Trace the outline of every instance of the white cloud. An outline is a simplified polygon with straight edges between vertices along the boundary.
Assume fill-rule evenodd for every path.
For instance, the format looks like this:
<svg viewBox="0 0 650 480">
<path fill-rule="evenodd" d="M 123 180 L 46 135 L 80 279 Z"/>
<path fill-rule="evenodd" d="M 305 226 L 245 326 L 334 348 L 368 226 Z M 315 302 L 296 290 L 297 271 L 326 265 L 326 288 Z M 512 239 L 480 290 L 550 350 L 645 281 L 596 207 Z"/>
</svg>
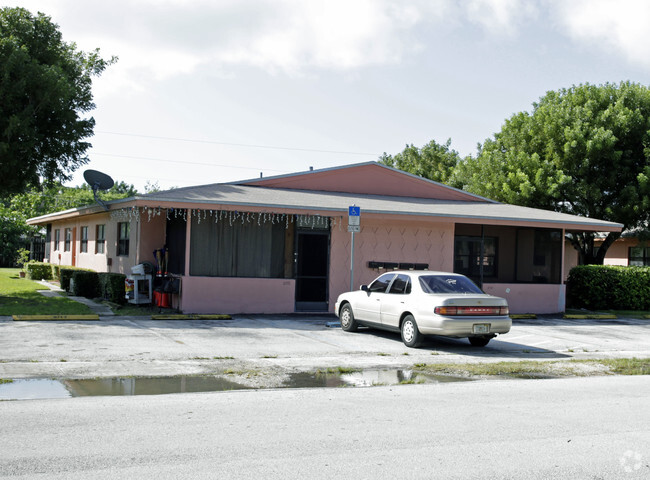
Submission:
<svg viewBox="0 0 650 480">
<path fill-rule="evenodd" d="M 465 9 L 469 20 L 482 26 L 490 35 L 505 36 L 514 36 L 519 30 L 521 24 L 530 18 L 534 18 L 537 13 L 537 9 L 534 3 L 526 0 L 469 0 L 462 3 Z"/>
<path fill-rule="evenodd" d="M 111 0 L 86 0 L 81 4 L 76 0 L 21 0 L 20 4 L 33 11 L 42 10 L 60 24 L 65 39 L 76 41 L 84 51 L 100 47 L 105 56 L 117 55 L 120 61 L 104 74 L 111 82 L 100 82 L 99 88 L 144 90 L 150 81 L 193 73 L 199 68 L 214 75 L 230 76 L 241 67 L 254 67 L 276 74 L 295 75 L 310 74 L 323 70 L 347 73 L 369 66 L 398 65 L 419 52 L 435 53 L 436 46 L 421 43 L 427 30 L 445 27 L 450 32 L 461 32 L 464 25 L 479 25 L 486 33 L 486 38 L 516 38 L 528 23 L 534 22 L 542 11 L 560 19 L 560 23 L 574 40 L 607 47 L 622 53 L 632 62 L 650 65 L 650 43 L 646 39 L 646 27 L 650 22 L 650 1 L 642 0 L 453 0 Z"/>
<path fill-rule="evenodd" d="M 86 0 L 81 8 L 76 0 L 23 0 L 22 4 L 28 9 L 46 11 L 61 26 L 65 38 L 74 39 L 84 50 L 99 46 L 106 55 L 118 55 L 121 59 L 115 68 L 133 70 L 148 69 L 156 79 L 190 72 L 200 65 L 219 70 L 242 66 L 260 67 L 269 71 L 296 74 L 310 69 L 351 70 L 366 66 L 395 64 L 420 47 L 412 35 L 413 27 L 424 22 L 439 20 L 446 11 L 450 0 L 406 0 L 402 2 L 391 0 L 256 0 L 248 1 L 226 0 L 116 0 L 110 1 Z"/>
<path fill-rule="evenodd" d="M 597 49 L 606 49 L 622 55 L 631 63 L 650 68 L 650 42 L 648 38 L 648 25 L 650 25 L 650 3 L 646 0 L 556 0 L 551 3 L 560 23 L 574 40 Z"/>
<path fill-rule="evenodd" d="M 289 72 L 296 72 L 306 67 L 344 70 L 367 66 L 396 63 L 400 61 L 405 51 L 412 47 L 408 42 L 408 29 L 422 19 L 417 9 L 398 9 L 388 3 L 369 0 L 332 0 L 325 2 L 312 2 L 285 0 L 273 3 L 282 13 L 276 16 L 274 23 L 263 28 L 227 49 L 217 47 L 213 51 L 213 59 L 222 62 L 236 64 L 246 64 Z"/>
</svg>

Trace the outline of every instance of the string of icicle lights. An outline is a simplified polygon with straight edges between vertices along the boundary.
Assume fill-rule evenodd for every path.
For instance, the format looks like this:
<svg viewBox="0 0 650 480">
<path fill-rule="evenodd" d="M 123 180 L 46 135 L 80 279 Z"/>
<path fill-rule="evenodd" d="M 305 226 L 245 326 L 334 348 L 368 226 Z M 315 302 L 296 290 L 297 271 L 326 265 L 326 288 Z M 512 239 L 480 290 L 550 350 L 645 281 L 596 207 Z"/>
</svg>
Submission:
<svg viewBox="0 0 650 480">
<path fill-rule="evenodd" d="M 236 223 L 247 224 L 255 223 L 259 225 L 268 223 L 277 224 L 284 223 L 287 230 L 290 224 L 297 223 L 300 227 L 325 228 L 330 225 L 334 226 L 338 225 L 340 230 L 343 220 L 343 216 L 333 217 L 317 215 L 258 212 L 244 212 L 229 210 L 199 209 L 185 209 L 154 207 L 134 207 L 110 211 L 111 219 L 120 221 L 133 220 L 139 222 L 145 219 L 149 222 L 156 217 L 165 216 L 167 220 L 182 218 L 186 222 L 188 217 L 199 224 L 203 222 L 226 222 L 231 226 Z"/>
</svg>

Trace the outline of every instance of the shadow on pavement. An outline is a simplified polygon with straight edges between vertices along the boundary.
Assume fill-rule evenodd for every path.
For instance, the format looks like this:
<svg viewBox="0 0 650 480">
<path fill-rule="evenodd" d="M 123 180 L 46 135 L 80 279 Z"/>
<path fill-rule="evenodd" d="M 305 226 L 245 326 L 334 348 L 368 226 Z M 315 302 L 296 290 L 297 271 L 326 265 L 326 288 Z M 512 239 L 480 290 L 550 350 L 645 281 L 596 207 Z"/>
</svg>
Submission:
<svg viewBox="0 0 650 480">
<path fill-rule="evenodd" d="M 551 326 L 583 326 L 606 325 L 633 325 L 650 324 L 650 319 L 630 318 L 604 319 L 569 319 L 553 317 L 540 317 L 536 319 L 513 319 L 513 325 Z"/>
<path fill-rule="evenodd" d="M 417 350 L 423 351 L 440 352 L 457 355 L 466 355 L 474 357 L 505 357 L 538 359 L 543 358 L 571 358 L 570 355 L 559 353 L 555 351 L 507 341 L 507 336 L 499 336 L 491 340 L 487 346 L 483 347 L 472 347 L 466 338 L 454 338 L 430 336 L 425 338 L 422 344 Z M 371 335 L 402 343 L 401 337 L 398 333 L 394 333 L 362 327 L 356 334 L 359 335 Z"/>
</svg>

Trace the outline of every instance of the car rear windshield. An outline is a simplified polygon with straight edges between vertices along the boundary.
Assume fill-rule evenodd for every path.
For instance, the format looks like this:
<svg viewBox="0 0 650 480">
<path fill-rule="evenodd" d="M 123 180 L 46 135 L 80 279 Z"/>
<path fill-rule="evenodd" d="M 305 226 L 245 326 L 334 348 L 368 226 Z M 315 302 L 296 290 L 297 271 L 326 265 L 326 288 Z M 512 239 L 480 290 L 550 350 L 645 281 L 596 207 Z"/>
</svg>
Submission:
<svg viewBox="0 0 650 480">
<path fill-rule="evenodd" d="M 483 292 L 470 280 L 467 277 L 454 275 L 452 276 L 434 275 L 420 276 L 419 281 L 422 288 L 425 293 L 444 294 L 482 294 Z"/>
</svg>

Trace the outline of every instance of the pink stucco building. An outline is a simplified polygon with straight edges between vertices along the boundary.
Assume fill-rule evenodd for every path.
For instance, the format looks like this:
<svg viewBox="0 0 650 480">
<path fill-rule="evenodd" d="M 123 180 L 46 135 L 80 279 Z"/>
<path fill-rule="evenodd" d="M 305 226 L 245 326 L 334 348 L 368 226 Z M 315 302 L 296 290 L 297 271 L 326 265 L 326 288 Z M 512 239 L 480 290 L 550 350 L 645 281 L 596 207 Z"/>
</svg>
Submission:
<svg viewBox="0 0 650 480">
<path fill-rule="evenodd" d="M 471 276 L 488 293 L 508 298 L 512 313 L 555 313 L 565 310 L 565 233 L 573 231 L 621 231 L 620 224 L 496 202 L 372 162 L 339 167 L 229 183 L 182 188 L 108 202 L 108 212 L 99 206 L 67 210 L 32 219 L 28 223 L 47 227 L 49 242 L 47 258 L 54 263 L 129 274 L 133 266 L 143 262 L 155 262 L 153 251 L 165 247 L 169 253 L 168 271 L 181 277 L 182 289 L 177 305 L 186 313 L 288 313 L 306 311 L 332 312 L 337 295 L 350 289 L 351 276 L 354 289 L 368 282 L 387 269 L 406 268 L 453 271 Z M 348 232 L 348 206 L 360 206 L 360 231 L 354 234 L 353 265 L 351 261 L 352 233 Z"/>
</svg>

